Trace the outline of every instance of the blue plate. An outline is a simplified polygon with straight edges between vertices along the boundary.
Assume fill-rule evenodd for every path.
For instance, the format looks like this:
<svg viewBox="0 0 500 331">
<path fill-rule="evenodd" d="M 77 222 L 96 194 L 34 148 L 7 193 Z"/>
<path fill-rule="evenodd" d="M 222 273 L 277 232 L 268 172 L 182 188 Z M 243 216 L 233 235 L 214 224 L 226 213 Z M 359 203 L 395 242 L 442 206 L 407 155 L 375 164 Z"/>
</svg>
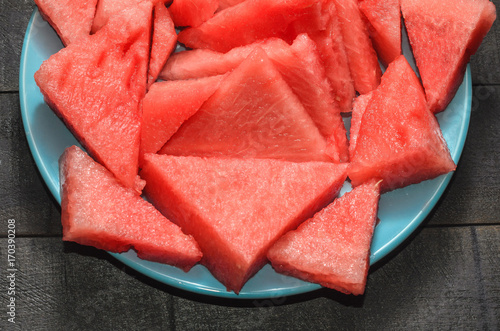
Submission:
<svg viewBox="0 0 500 331">
<path fill-rule="evenodd" d="M 23 123 L 31 151 L 42 176 L 55 198 L 60 202 L 58 167 L 58 159 L 66 147 L 79 144 L 65 126 L 46 104 L 34 80 L 34 74 L 44 60 L 62 48 L 62 44 L 53 29 L 42 18 L 39 12 L 35 9 L 28 26 L 23 46 L 20 70 L 20 99 Z M 121 254 L 111 254 L 116 258 L 132 268 L 158 281 L 184 290 L 207 295 L 234 298 L 268 298 L 285 296 L 307 292 L 319 289 L 319 285 L 309 283 L 275 273 L 268 264 L 244 285 L 239 295 L 226 291 L 225 287 L 214 278 L 205 267 L 198 265 L 186 273 L 172 266 L 140 260 L 133 251 Z M 423 221 L 437 202 L 451 179 L 451 173 L 435 179 L 384 194 L 380 199 L 379 214 L 380 222 L 376 228 L 371 248 L 371 264 L 376 263 L 403 242 Z M 446 110 L 437 116 L 453 159 L 457 163 L 463 148 L 468 128 L 471 108 L 471 85 L 470 68 L 468 67 L 464 80 L 453 100 Z M 411 64 L 415 65 L 404 37 L 403 51 Z M 350 186 L 346 182 L 340 194 L 350 190 Z"/>
</svg>

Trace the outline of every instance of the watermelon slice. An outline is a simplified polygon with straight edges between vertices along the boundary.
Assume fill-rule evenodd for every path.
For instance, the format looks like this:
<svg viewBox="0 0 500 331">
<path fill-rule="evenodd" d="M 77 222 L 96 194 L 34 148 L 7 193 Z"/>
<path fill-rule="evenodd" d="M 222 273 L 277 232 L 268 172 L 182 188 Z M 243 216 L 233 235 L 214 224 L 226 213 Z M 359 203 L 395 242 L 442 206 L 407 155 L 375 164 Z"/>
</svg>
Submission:
<svg viewBox="0 0 500 331">
<path fill-rule="evenodd" d="M 106 24 L 110 17 L 129 7 L 137 7 L 140 3 L 145 2 L 150 2 L 153 6 L 159 3 L 164 3 L 168 0 L 122 0 L 118 1 L 114 0 L 98 0 L 95 16 L 92 25 L 92 33 L 96 32 Z"/>
<path fill-rule="evenodd" d="M 346 164 L 338 164 L 323 162 L 306 162 L 298 163 L 267 159 L 177 157 L 167 155 L 145 154 L 145 163 L 140 176 L 147 181 L 145 193 L 149 200 L 170 219 L 195 238 L 203 253 L 202 263 L 229 289 L 238 293 L 246 281 L 266 263 L 266 254 L 269 247 L 284 233 L 296 227 L 315 212 L 327 204 L 337 195 L 346 177 Z"/>
<path fill-rule="evenodd" d="M 336 9 L 333 1 L 327 1 L 324 5 L 324 13 L 329 19 L 324 30 L 307 31 L 308 35 L 312 38 L 317 45 L 318 51 L 325 67 L 326 74 L 332 88 L 334 100 L 341 112 L 347 113 L 351 111 L 352 106 L 352 102 L 355 96 L 355 91 L 354 84 L 350 70 L 346 50 L 344 44 L 341 28 Z"/>
<path fill-rule="evenodd" d="M 220 11 L 229 7 L 231 7 L 240 3 L 246 0 L 219 0 L 219 5 L 217 11 Z"/>
<path fill-rule="evenodd" d="M 256 48 L 240 66 L 232 71 L 221 83 L 219 88 L 192 117 L 187 120 L 165 145 L 160 152 L 164 154 L 207 156 L 230 156 L 284 159 L 294 161 L 332 161 L 328 154 L 326 141 L 301 103 L 261 48 Z"/>
<path fill-rule="evenodd" d="M 425 0 L 402 0 L 401 7 L 409 39 L 425 91 L 429 108 L 435 113 L 444 110 L 452 99 L 462 81 L 466 67 L 471 55 L 475 53 L 496 18 L 495 4 L 487 0 L 464 0 L 460 1 L 446 0 L 441 1 Z"/>
<path fill-rule="evenodd" d="M 60 169 L 61 195 L 61 214 L 63 229 L 63 240 L 75 242 L 118 253 L 134 248 L 140 258 L 173 265 L 187 271 L 201 259 L 202 254 L 195 240 L 190 236 L 183 233 L 179 227 L 168 220 L 149 203 L 138 196 L 134 190 L 122 186 L 108 170 L 93 160 L 84 152 L 75 145 L 66 149 L 59 161 Z"/>
<path fill-rule="evenodd" d="M 170 16 L 169 12 L 164 3 L 160 2 L 155 5 L 154 10 L 153 35 L 148 75 L 148 87 L 155 82 L 158 77 L 168 58 L 175 48 L 177 43 L 177 35 L 174 24 Z"/>
<path fill-rule="evenodd" d="M 349 150 L 349 154 L 353 156 L 356 145 L 356 140 L 358 136 L 363 114 L 370 102 L 373 91 L 366 94 L 360 95 L 355 99 L 353 103 L 353 107 L 351 119 L 350 133 Z"/>
<path fill-rule="evenodd" d="M 142 129 L 141 136 L 141 151 L 140 155 L 141 159 L 145 153 L 156 153 L 178 129 L 185 120 L 192 116 L 211 95 L 215 92 L 224 76 L 214 76 L 190 80 L 163 81 L 154 83 L 150 88 L 143 101 Z"/>
<path fill-rule="evenodd" d="M 149 54 L 152 4 L 147 1 L 135 7 L 131 7 L 114 16 L 103 29 L 87 38 L 83 38 L 63 49 L 46 60 L 35 74 L 35 80 L 48 104 L 65 123 L 79 141 L 96 160 L 108 168 L 125 186 L 135 187 L 137 179 L 141 120 L 139 107 L 145 92 Z"/>
<path fill-rule="evenodd" d="M 349 294 L 359 295 L 364 293 L 369 267 L 370 246 L 376 222 L 379 197 L 379 183 L 373 180 L 355 188 L 336 200 L 311 218 L 300 225 L 297 230 L 288 232 L 275 243 L 269 250 L 267 256 L 273 267 L 278 272 L 289 275 Z"/>
<path fill-rule="evenodd" d="M 65 46 L 82 37 L 87 37 L 90 33 L 91 27 L 94 16 L 96 10 L 97 0 L 81 0 L 77 1 L 71 0 L 35 0 L 35 3 L 38 7 L 42 16 L 54 29 Z"/>
<path fill-rule="evenodd" d="M 354 82 L 355 89 L 361 94 L 367 93 L 376 88 L 380 82 L 381 70 L 378 61 L 377 55 L 370 40 L 366 24 L 359 9 L 357 0 L 335 0 L 336 7 L 343 37 L 345 47 L 349 63 L 350 72 Z"/>
<path fill-rule="evenodd" d="M 283 38 L 287 41 L 291 42 L 295 36 L 289 37 L 287 29 L 292 22 L 302 17 L 310 15 L 310 11 L 316 9 L 315 4 L 316 0 L 298 0 L 294 1 L 282 0 L 253 0 L 243 2 L 219 12 L 214 16 L 196 28 L 188 28 L 180 32 L 177 39 L 187 47 L 192 48 L 207 48 L 221 52 L 226 52 L 235 47 L 249 44 L 259 40 L 271 37 L 279 37 Z"/>
<path fill-rule="evenodd" d="M 206 49 L 199 49 L 176 53 L 168 61 L 162 72 L 161 77 L 165 79 L 182 79 L 217 74 L 222 74 L 234 69 L 257 47 L 261 47 L 266 53 L 281 74 L 286 82 L 297 96 L 323 135 L 328 139 L 332 157 L 336 162 L 343 162 L 348 161 L 347 141 L 345 128 L 336 103 L 331 94 L 331 87 L 327 78 L 323 64 L 316 49 L 316 44 L 305 34 L 301 34 L 296 38 L 291 46 L 279 38 L 271 38 L 244 46 L 237 47 L 226 53 L 221 53 Z"/>
<path fill-rule="evenodd" d="M 362 116 L 353 115 L 353 119 L 361 122 L 353 125 L 358 128 L 351 132 L 351 139 L 355 138 L 355 148 L 351 150 L 349 176 L 354 187 L 372 178 L 382 179 L 381 191 L 384 192 L 436 177 L 454 170 L 455 165 L 451 157 L 435 116 L 427 108 L 424 91 L 417 77 L 403 55 L 389 65 L 378 88 L 374 90 L 366 107 L 360 106 L 355 109 L 364 109 Z"/>
<path fill-rule="evenodd" d="M 181 27 L 197 27 L 212 17 L 219 6 L 219 0 L 174 0 L 169 8 L 172 18 L 176 26 Z"/>
<path fill-rule="evenodd" d="M 363 0 L 359 2 L 360 10 L 369 23 L 369 29 L 370 35 L 374 48 L 384 64 L 387 65 L 397 58 L 402 53 L 401 44 L 401 21 L 400 0 Z"/>
</svg>

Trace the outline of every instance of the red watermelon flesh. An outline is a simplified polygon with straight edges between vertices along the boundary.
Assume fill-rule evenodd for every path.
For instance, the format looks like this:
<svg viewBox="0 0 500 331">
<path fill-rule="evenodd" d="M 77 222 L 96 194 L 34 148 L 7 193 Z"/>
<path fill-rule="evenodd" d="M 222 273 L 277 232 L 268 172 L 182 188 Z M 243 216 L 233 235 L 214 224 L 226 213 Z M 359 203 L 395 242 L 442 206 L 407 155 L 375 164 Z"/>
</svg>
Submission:
<svg viewBox="0 0 500 331">
<path fill-rule="evenodd" d="M 314 9 L 315 0 L 299 0 L 295 1 L 281 0 L 254 0 L 250 1 L 245 1 L 239 4 L 219 12 L 213 17 L 196 28 L 189 28 L 180 32 L 177 39 L 187 47 L 192 48 L 206 48 L 221 52 L 226 52 L 235 47 L 249 44 L 259 40 L 271 37 L 276 37 L 289 38 L 287 29 L 291 22 L 305 16 L 309 15 L 309 11 Z"/>
<path fill-rule="evenodd" d="M 141 176 L 147 180 L 145 192 L 149 200 L 187 233 L 193 235 L 199 244 L 203 253 L 202 263 L 229 289 L 238 293 L 244 283 L 266 263 L 266 251 L 285 232 L 294 228 L 335 197 L 344 183 L 347 165 L 322 162 L 305 162 L 299 163 L 268 159 L 177 157 L 166 155 L 146 154 Z"/>
<path fill-rule="evenodd" d="M 197 77 L 215 74 L 221 74 L 236 68 L 257 47 L 261 47 L 266 53 L 281 74 L 286 82 L 297 96 L 321 132 L 329 141 L 329 153 L 335 161 L 340 162 L 348 161 L 347 141 L 345 128 L 336 103 L 331 94 L 331 87 L 327 78 L 323 64 L 316 49 L 316 44 L 305 34 L 301 34 L 296 38 L 291 46 L 279 38 L 271 38 L 244 46 L 237 47 L 226 53 L 221 53 L 205 49 L 191 50 L 174 54 L 164 68 L 162 78 L 175 79 Z"/>
<path fill-rule="evenodd" d="M 108 170 L 93 160 L 75 145 L 67 149 L 60 158 L 61 206 L 61 214 L 63 229 L 63 240 L 75 242 L 118 253 L 127 251 L 131 248 L 135 249 L 140 258 L 173 265 L 187 271 L 201 259 L 202 254 L 195 240 L 190 236 L 183 233 L 179 227 L 167 219 L 149 203 L 144 200 L 132 189 L 122 186 Z"/>
<path fill-rule="evenodd" d="M 358 132 L 355 136 L 355 149 L 351 150 L 349 176 L 354 187 L 370 179 L 382 179 L 381 190 L 383 192 L 402 187 L 436 177 L 454 170 L 455 165 L 451 157 L 435 116 L 427 108 L 424 91 L 417 77 L 402 54 L 398 59 L 392 62 L 382 78 L 381 84 L 373 93 L 360 119 Z"/>
<path fill-rule="evenodd" d="M 94 16 L 96 10 L 97 0 L 83 0 L 78 1 L 70 0 L 35 0 L 35 3 L 38 7 L 43 18 L 51 24 L 65 46 L 82 37 L 87 37 L 90 33 L 91 27 Z"/>
<path fill-rule="evenodd" d="M 141 118 L 139 106 L 145 92 L 149 54 L 151 4 L 146 2 L 138 6 L 130 8 L 113 17 L 103 29 L 88 38 L 80 39 L 50 57 L 35 74 L 35 80 L 48 104 L 65 123 L 79 141 L 96 160 L 105 166 L 126 186 L 135 187 L 138 168 Z"/>
<path fill-rule="evenodd" d="M 335 0 L 336 7 L 339 19 L 350 70 L 354 83 L 355 89 L 361 94 L 365 94 L 376 88 L 380 82 L 381 70 L 378 61 L 377 55 L 370 40 L 366 24 L 359 9 L 357 0 Z"/>
<path fill-rule="evenodd" d="M 370 102 L 373 91 L 366 94 L 361 95 L 356 98 L 353 103 L 353 108 L 351 118 L 350 134 L 349 149 L 349 154 L 353 156 L 356 145 L 356 141 L 359 131 L 361 125 L 362 119 L 363 114 Z"/>
<path fill-rule="evenodd" d="M 296 59 L 296 69 L 289 64 L 283 65 L 286 60 L 275 59 L 274 62 L 291 88 L 298 97 L 313 120 L 318 127 L 320 131 L 327 139 L 330 150 L 329 154 L 335 162 L 347 162 L 349 158 L 348 151 L 348 145 L 345 127 L 338 106 L 332 96 L 331 89 L 323 63 L 317 50 L 316 44 L 309 38 L 307 34 L 300 34 L 294 41 L 291 47 Z"/>
<path fill-rule="evenodd" d="M 171 18 L 168 10 L 164 4 L 161 2 L 155 5 L 154 10 L 153 33 L 148 75 L 148 87 L 155 82 L 158 77 L 168 58 L 175 48 L 177 43 L 177 34 L 175 30 L 174 24 Z"/>
<path fill-rule="evenodd" d="M 217 11 L 220 11 L 226 9 L 226 8 L 234 6 L 246 0 L 219 0 L 219 5 Z"/>
<path fill-rule="evenodd" d="M 332 88 L 332 92 L 334 100 L 341 112 L 350 112 L 352 107 L 352 101 L 355 96 L 355 92 L 354 85 L 345 48 L 339 20 L 338 19 L 336 9 L 332 0 L 325 3 L 324 12 L 329 18 L 327 25 L 325 30 L 308 31 L 308 33 L 317 45 L 318 51 L 325 67 L 326 74 Z"/>
<path fill-rule="evenodd" d="M 219 0 L 174 0 L 169 8 L 172 18 L 176 26 L 181 27 L 197 27 L 212 17 L 219 6 Z"/>
<path fill-rule="evenodd" d="M 140 158 L 146 153 L 156 153 L 178 129 L 186 119 L 192 116 L 218 87 L 221 81 L 224 76 L 214 76 L 188 80 L 165 81 L 157 82 L 153 84 L 143 100 L 143 107 Z"/>
<path fill-rule="evenodd" d="M 300 225 L 297 230 L 288 232 L 275 243 L 269 250 L 267 256 L 276 271 L 349 294 L 359 295 L 364 293 L 369 266 L 370 247 L 376 221 L 379 197 L 379 182 L 371 181 L 357 187 L 336 200 L 311 218 Z"/>
<path fill-rule="evenodd" d="M 208 156 L 228 156 L 287 159 L 293 161 L 332 161 L 327 154 L 327 143 L 305 109 L 262 49 L 256 48 L 241 65 L 230 73 L 221 83 L 218 90 L 210 97 L 196 113 L 185 122 L 160 151 L 162 154 Z"/>
<path fill-rule="evenodd" d="M 426 0 L 402 0 L 401 7 L 409 39 L 424 87 L 429 107 L 435 113 L 444 110 L 451 100 L 462 81 L 466 67 L 471 55 L 474 54 L 496 18 L 495 4 L 487 0 L 438 1 Z"/>
<path fill-rule="evenodd" d="M 98 0 L 95 16 L 93 21 L 91 30 L 94 34 L 96 32 L 106 24 L 110 17 L 129 7 L 137 7 L 140 3 L 144 2 L 148 2 L 154 5 L 158 3 L 165 3 L 167 0 L 122 0 L 118 1 L 114 0 Z"/>
<path fill-rule="evenodd" d="M 374 47 L 383 63 L 387 65 L 398 57 L 402 53 L 401 44 L 401 21 L 400 0 L 363 0 L 359 2 L 360 10 L 369 23 L 370 31 L 370 36 Z"/>
</svg>

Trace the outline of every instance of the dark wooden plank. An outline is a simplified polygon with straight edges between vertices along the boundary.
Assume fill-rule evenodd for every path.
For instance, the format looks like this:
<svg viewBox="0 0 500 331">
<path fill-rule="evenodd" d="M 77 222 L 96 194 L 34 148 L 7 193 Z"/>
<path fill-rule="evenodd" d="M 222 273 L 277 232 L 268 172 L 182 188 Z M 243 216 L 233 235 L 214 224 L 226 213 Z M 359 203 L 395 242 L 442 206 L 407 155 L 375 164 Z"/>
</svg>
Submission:
<svg viewBox="0 0 500 331">
<path fill-rule="evenodd" d="M 0 60 L 0 92 L 9 91 L 18 91 L 19 68 L 20 58 L 25 31 L 35 5 L 33 0 L 0 0 Z"/>
<path fill-rule="evenodd" d="M 193 330 L 252 330 L 283 329 L 292 330 L 315 329 L 425 329 L 497 329 L 500 316 L 500 282 L 497 277 L 500 272 L 499 254 L 500 250 L 500 226 L 424 228 L 391 257 L 373 268 L 369 276 L 366 295 L 358 297 L 346 296 L 335 291 L 325 289 L 299 296 L 258 300 L 225 300 L 188 293 L 156 282 L 122 265 L 104 252 L 70 243 L 63 244 L 59 238 L 19 238 L 16 242 L 16 261 L 18 270 L 16 274 L 16 319 L 26 329 L 91 329 L 95 330 L 124 329 L 151 330 L 171 328 Z M 3 268 L 0 287 L 5 290 L 9 285 Z M 1 249 L 0 260 L 6 263 L 6 250 Z M 6 291 L 1 290 L 2 302 L 8 299 Z M 6 247 L 6 238 L 1 238 L 0 247 Z M 6 323 L 3 315 L 1 323 Z"/>
<path fill-rule="evenodd" d="M 456 171 L 451 182 L 429 224 L 453 224 L 500 223 L 500 215 L 500 162 L 500 119 L 498 115 L 500 102 L 500 86 L 476 86 L 473 90 L 473 103 L 468 134 L 464 149 Z"/>
<path fill-rule="evenodd" d="M 472 56 L 471 61 L 472 81 L 474 85 L 485 85 L 500 84 L 500 24 L 497 18 L 476 54 Z M 493 0 L 493 2 L 497 8 L 497 13 L 500 6 L 500 0 Z"/>
<path fill-rule="evenodd" d="M 0 93 L 0 104 L 2 108 L 0 115 L 0 164 L 2 168 L 0 175 L 0 220 L 12 218 L 17 220 L 17 230 L 20 235 L 60 235 L 61 231 L 59 207 L 44 184 L 31 155 L 22 124 L 19 102 L 19 95 L 15 93 Z M 1 228 L 0 234 L 5 236 L 6 228 Z"/>
</svg>

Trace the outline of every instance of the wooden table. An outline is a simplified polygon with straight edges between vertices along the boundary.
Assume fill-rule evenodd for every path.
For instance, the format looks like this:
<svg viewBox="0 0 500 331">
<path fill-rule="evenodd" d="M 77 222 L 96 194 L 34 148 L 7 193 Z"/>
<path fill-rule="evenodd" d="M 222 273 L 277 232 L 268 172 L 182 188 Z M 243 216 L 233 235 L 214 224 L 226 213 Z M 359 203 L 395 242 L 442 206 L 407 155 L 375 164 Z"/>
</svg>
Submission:
<svg viewBox="0 0 500 331">
<path fill-rule="evenodd" d="M 33 0 L 0 0 L 0 181 L 0 303 L 0 329 L 45 330 L 67 330 L 80 329 L 97 330 L 120 329 L 148 330 L 163 329 L 212 330 L 231 329 L 241 330 L 276 329 L 448 329 L 499 330 L 500 323 L 500 169 L 500 25 L 497 21 L 471 62 L 473 85 L 472 111 L 469 132 L 461 160 L 450 184 L 439 203 L 419 229 L 393 253 L 371 269 L 365 295 L 358 297 L 347 296 L 325 289 L 299 296 L 258 300 L 229 300 L 197 295 L 161 284 L 125 266 L 103 251 L 61 241 L 60 208 L 47 189 L 36 167 L 29 150 L 21 120 L 18 80 L 19 61 L 25 29 L 34 7 Z M 15 325 L 8 322 L 9 301 L 8 242 L 9 219 L 15 219 L 16 240 Z M 500 1 L 494 0 L 498 8 Z"/>
</svg>

